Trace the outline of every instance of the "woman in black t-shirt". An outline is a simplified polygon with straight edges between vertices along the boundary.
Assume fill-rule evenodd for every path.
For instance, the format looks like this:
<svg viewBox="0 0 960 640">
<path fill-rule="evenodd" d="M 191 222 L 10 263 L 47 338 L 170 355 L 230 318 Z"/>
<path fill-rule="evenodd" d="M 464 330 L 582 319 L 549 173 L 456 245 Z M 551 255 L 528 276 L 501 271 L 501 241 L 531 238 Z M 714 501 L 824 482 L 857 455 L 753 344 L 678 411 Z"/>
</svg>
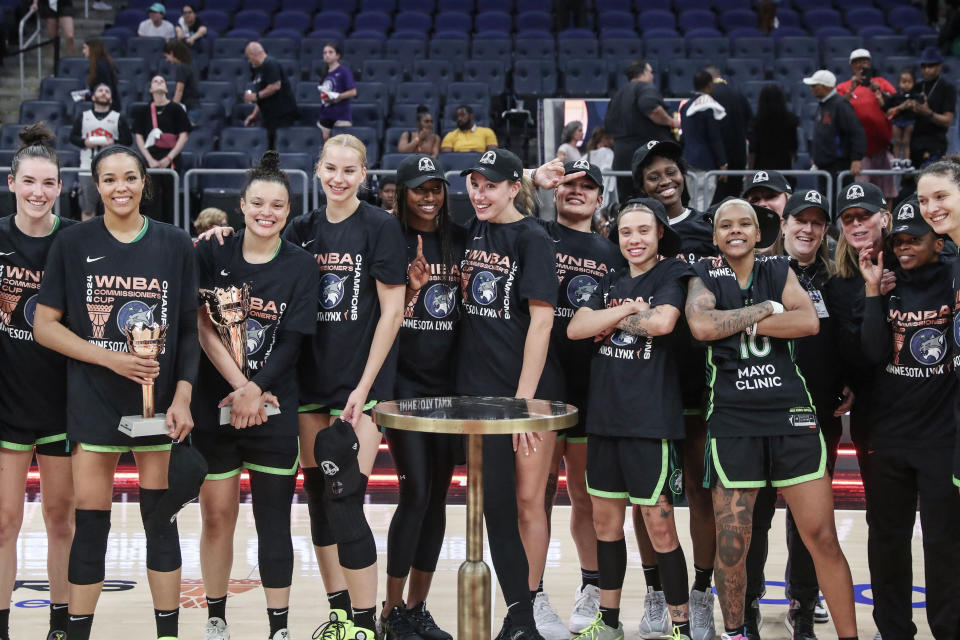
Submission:
<svg viewBox="0 0 960 640">
<path fill-rule="evenodd" d="M 35 316 L 35 336 L 39 343 L 68 357 L 67 436 L 76 443 L 72 459 L 77 510 L 69 573 L 70 587 L 68 637 L 78 640 L 89 638 L 93 614 L 103 584 L 114 472 L 121 453 L 132 450 L 139 470 L 141 514 L 145 524 L 147 559 L 158 637 L 177 636 L 181 562 L 175 514 L 160 509 L 167 486 L 172 443 L 181 441 L 194 428 L 189 405 L 199 357 L 196 317 L 196 286 L 190 238 L 180 229 L 143 217 L 138 207 L 149 183 L 143 158 L 129 149 L 113 145 L 96 156 L 90 169 L 105 207 L 105 215 L 61 232 L 51 248 Z M 152 386 L 156 407 L 166 410 L 167 434 L 132 438 L 117 430 L 122 416 L 140 415 L 143 409 L 142 385 Z M 124 329 L 141 325 L 167 325 L 164 348 L 156 359 L 128 353 Z"/>
<path fill-rule="evenodd" d="M 195 67 L 193 66 L 191 53 L 187 45 L 180 41 L 171 40 L 166 42 L 163 49 L 165 59 L 175 67 L 175 89 L 171 100 L 175 103 L 182 104 L 192 122 L 197 121 L 200 98 Z"/>
<path fill-rule="evenodd" d="M 241 201 L 246 227 L 222 244 L 206 241 L 196 247 L 198 282 L 202 290 L 249 287 L 249 308 L 243 352 L 247 365 L 242 371 L 221 340 L 210 316 L 216 305 L 199 308 L 199 337 L 205 353 L 193 405 L 196 444 L 210 467 L 200 494 L 202 520 L 201 565 L 208 606 L 207 637 L 226 633 L 225 603 L 233 556 L 233 535 L 237 517 L 241 470 L 249 471 L 254 519 L 258 535 L 258 560 L 268 608 L 267 615 L 272 640 L 287 638 L 287 617 L 293 568 L 293 549 L 290 528 L 290 507 L 295 489 L 299 451 L 297 427 L 297 380 L 288 373 L 295 367 L 304 337 L 316 331 L 317 266 L 314 260 L 301 248 L 279 238 L 291 206 L 289 180 L 280 169 L 278 153 L 270 150 L 248 174 Z M 230 406 L 229 424 L 223 423 L 219 407 Z M 265 406 L 279 407 L 280 413 L 267 417 Z"/>
<path fill-rule="evenodd" d="M 66 631 L 68 589 L 66 572 L 73 529 L 73 488 L 66 428 L 66 359 L 34 342 L 33 336 L 34 313 L 50 246 L 57 235 L 75 221 L 57 217 L 52 211 L 61 190 L 58 156 L 54 148 L 55 136 L 43 123 L 27 126 L 20 133 L 21 145 L 12 159 L 8 184 L 16 199 L 16 212 L 0 220 L 0 358 L 6 365 L 0 369 L 0 439 L 0 520 L 6 522 L 0 542 L 0 575 L 8 577 L 0 585 L 0 637 L 7 637 L 10 600 L 17 568 L 17 538 L 22 522 L 27 474 L 35 451 L 42 484 L 41 498 L 48 545 L 47 570 L 50 588 L 50 635 Z"/>
</svg>

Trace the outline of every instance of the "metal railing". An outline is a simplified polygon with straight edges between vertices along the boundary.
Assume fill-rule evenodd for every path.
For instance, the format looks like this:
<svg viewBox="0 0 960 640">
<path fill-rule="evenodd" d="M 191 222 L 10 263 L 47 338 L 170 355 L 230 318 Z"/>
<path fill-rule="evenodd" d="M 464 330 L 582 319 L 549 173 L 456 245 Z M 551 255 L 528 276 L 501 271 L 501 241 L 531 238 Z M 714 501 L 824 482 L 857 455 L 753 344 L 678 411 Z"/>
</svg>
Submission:
<svg viewBox="0 0 960 640">
<path fill-rule="evenodd" d="M 320 182 L 315 173 L 314 172 L 312 180 L 312 185 L 311 189 L 312 193 L 312 208 L 319 208 L 320 204 L 319 194 L 322 189 Z M 396 174 L 396 169 L 367 169 L 367 176 L 375 176 L 388 175 L 392 176 Z"/>
<path fill-rule="evenodd" d="M 786 176 L 820 177 L 825 179 L 827 187 L 826 197 L 831 206 L 834 201 L 834 185 L 832 176 L 829 172 L 822 170 L 779 170 L 778 168 L 777 173 Z M 709 177 L 714 176 L 752 176 L 759 170 L 713 170 L 704 173 L 704 188 Z"/>
<path fill-rule="evenodd" d="M 868 170 L 862 170 L 858 176 L 863 176 L 867 177 L 872 176 L 915 176 L 919 174 L 919 169 L 914 168 L 907 170 L 893 170 L 895 169 L 885 170 L 874 169 Z M 838 195 L 844 188 L 843 184 L 845 180 L 854 175 L 848 170 L 844 170 L 837 174 L 836 185 Z"/>
<path fill-rule="evenodd" d="M 180 209 L 178 198 L 174 198 L 175 206 L 175 224 L 181 227 L 189 233 L 189 226 L 191 218 L 190 195 L 190 185 L 192 176 L 213 175 L 245 175 L 249 169 L 205 168 L 195 168 L 185 172 L 183 176 L 182 210 L 184 215 L 180 218 Z M 300 178 L 303 184 L 303 214 L 309 211 L 307 196 L 309 177 L 305 171 L 298 169 L 282 169 L 286 174 Z M 175 184 L 175 192 L 179 193 L 179 179 Z M 168 169 L 163 170 L 177 173 Z M 149 170 L 152 172 L 157 170 Z"/>
<path fill-rule="evenodd" d="M 174 189 L 176 193 L 179 190 L 180 178 L 175 170 L 163 168 L 147 169 L 149 175 L 172 175 L 174 180 Z M 82 169 L 78 167 L 60 167 L 60 174 L 76 174 L 86 176 L 90 176 L 90 169 Z M 178 224 L 178 218 L 180 214 L 179 202 L 174 197 L 174 224 Z M 61 211 L 60 202 L 60 198 L 57 198 L 54 207 L 54 213 L 59 216 Z M 0 167 L 0 173 L 10 173 L 10 167 Z"/>
<path fill-rule="evenodd" d="M 19 59 L 20 89 L 20 100 L 24 101 L 25 81 L 25 73 L 24 48 L 31 45 L 36 41 L 39 45 L 42 23 L 43 22 L 39 17 L 38 10 L 32 7 L 21 20 L 18 27 L 19 41 L 18 39 L 20 53 L 18 55 Z M 36 15 L 37 28 L 25 41 L 24 34 L 26 25 L 30 18 Z M 42 46 L 36 46 L 37 56 L 37 74 L 38 80 L 42 78 Z"/>
</svg>

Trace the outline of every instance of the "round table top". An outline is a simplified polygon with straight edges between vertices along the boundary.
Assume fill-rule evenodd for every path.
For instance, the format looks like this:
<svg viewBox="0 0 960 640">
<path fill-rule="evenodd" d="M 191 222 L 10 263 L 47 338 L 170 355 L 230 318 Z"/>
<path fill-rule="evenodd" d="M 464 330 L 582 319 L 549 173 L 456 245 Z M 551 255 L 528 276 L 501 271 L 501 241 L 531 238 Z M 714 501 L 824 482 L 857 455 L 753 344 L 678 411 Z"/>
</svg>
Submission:
<svg viewBox="0 0 960 640">
<path fill-rule="evenodd" d="M 447 396 L 431 398 L 419 398 L 379 402 L 374 409 L 374 419 L 377 425 L 401 430 L 456 434 L 476 434 L 487 435 L 560 430 L 575 425 L 578 419 L 578 409 L 574 406 L 558 401 L 509 397 L 468 397 Z"/>
</svg>

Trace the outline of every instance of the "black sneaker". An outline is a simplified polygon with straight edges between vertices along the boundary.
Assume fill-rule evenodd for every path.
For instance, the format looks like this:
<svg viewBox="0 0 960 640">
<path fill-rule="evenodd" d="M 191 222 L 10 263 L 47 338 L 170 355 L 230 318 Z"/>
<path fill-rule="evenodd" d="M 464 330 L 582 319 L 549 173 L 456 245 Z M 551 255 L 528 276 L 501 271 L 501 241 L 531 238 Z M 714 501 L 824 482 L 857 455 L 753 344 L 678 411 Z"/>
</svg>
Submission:
<svg viewBox="0 0 960 640">
<path fill-rule="evenodd" d="M 414 630 L 425 640 L 454 640 L 451 634 L 439 628 L 431 614 L 426 608 L 425 601 L 412 608 L 406 610 L 406 616 Z"/>
<path fill-rule="evenodd" d="M 425 640 L 422 636 L 418 634 L 416 630 L 412 625 L 405 612 L 400 606 L 396 606 L 390 612 L 386 619 L 381 619 L 383 635 L 384 640 Z"/>
<path fill-rule="evenodd" d="M 534 625 L 515 625 L 508 615 L 504 620 L 503 626 L 494 640 L 544 640 Z"/>
<path fill-rule="evenodd" d="M 748 602 L 744 610 L 744 633 L 749 640 L 761 640 L 759 630 L 762 623 L 762 617 L 759 606 L 759 599 L 755 598 Z"/>
<path fill-rule="evenodd" d="M 785 620 L 785 624 L 790 631 L 792 640 L 817 640 L 814 630 L 814 602 L 806 603 L 802 603 L 796 600 L 792 600 Z"/>
</svg>

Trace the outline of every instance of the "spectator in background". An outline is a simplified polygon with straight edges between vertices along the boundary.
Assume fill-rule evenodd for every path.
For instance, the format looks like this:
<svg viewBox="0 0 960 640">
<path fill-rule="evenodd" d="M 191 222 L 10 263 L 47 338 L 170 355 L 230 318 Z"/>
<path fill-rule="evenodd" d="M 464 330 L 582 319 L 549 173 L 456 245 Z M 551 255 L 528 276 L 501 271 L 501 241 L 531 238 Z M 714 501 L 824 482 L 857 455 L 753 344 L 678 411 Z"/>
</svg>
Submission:
<svg viewBox="0 0 960 640">
<path fill-rule="evenodd" d="M 135 138 L 137 146 L 150 168 L 175 168 L 175 160 L 186 144 L 191 127 L 188 116 L 181 105 L 171 102 L 168 97 L 168 87 L 163 76 L 157 75 L 152 78 L 150 85 L 152 101 L 148 108 L 141 111 L 140 116 L 134 127 Z M 172 223 L 172 201 L 176 197 L 172 176 L 164 175 L 151 176 L 154 187 L 152 197 L 141 208 L 146 214 L 162 221 Z"/>
<path fill-rule="evenodd" d="M 852 107 L 847 100 L 839 95 L 836 90 L 836 76 L 828 70 L 818 70 L 811 76 L 803 79 L 804 84 L 809 86 L 812 94 L 819 102 L 816 113 L 811 150 L 811 162 L 816 168 L 829 172 L 835 180 L 838 173 L 848 169 L 855 176 L 861 172 L 861 161 L 866 149 L 866 143 L 863 128 Z"/>
<path fill-rule="evenodd" d="M 352 126 L 352 117 L 350 100 L 357 96 L 356 86 L 352 72 L 349 68 L 340 64 L 342 53 L 341 44 L 334 42 L 329 42 L 324 45 L 323 52 L 325 67 L 321 75 L 318 87 L 323 105 L 319 115 L 317 126 L 321 128 L 324 140 L 328 139 L 333 127 L 347 127 Z"/>
<path fill-rule="evenodd" d="M 909 100 L 918 98 L 921 94 L 915 93 L 916 79 L 913 67 L 904 67 L 900 72 L 898 78 L 898 85 L 899 91 L 887 101 L 887 117 L 891 120 L 893 132 L 893 167 L 908 169 L 913 166 L 910 159 L 910 144 L 916 117 L 912 107 L 905 107 L 904 104 Z"/>
<path fill-rule="evenodd" d="M 712 96 L 714 84 L 712 74 L 705 70 L 700 70 L 694 74 L 693 83 L 695 93 L 693 97 L 684 103 L 680 110 L 684 142 L 683 157 L 691 171 L 696 177 L 697 193 L 692 203 L 693 208 L 704 211 L 713 199 L 718 180 L 717 176 L 704 176 L 708 172 L 714 170 L 724 170 L 728 168 L 726 153 L 721 134 L 721 123 L 727 116 L 725 109 Z"/>
<path fill-rule="evenodd" d="M 836 91 L 848 100 L 863 127 L 866 143 L 866 151 L 863 161 L 862 168 L 866 170 L 887 170 L 891 168 L 889 149 L 892 137 L 892 126 L 885 113 L 884 106 L 888 98 L 896 93 L 896 89 L 885 79 L 875 74 L 872 66 L 871 53 L 866 49 L 860 48 L 851 52 L 850 59 L 851 79 L 837 85 Z M 878 186 L 887 198 L 896 195 L 896 188 L 892 174 L 886 176 L 867 176 L 866 180 Z"/>
<path fill-rule="evenodd" d="M 197 121 L 199 114 L 200 98 L 196 71 L 192 63 L 192 58 L 189 48 L 182 41 L 172 40 L 166 42 L 163 49 L 165 59 L 175 67 L 175 86 L 172 101 L 181 104 L 186 110 L 191 122 Z"/>
<path fill-rule="evenodd" d="M 584 136 L 583 124 L 575 119 L 564 126 L 561 133 L 561 143 L 558 148 L 556 158 L 563 162 L 573 162 L 580 159 L 581 153 L 577 145 L 583 140 Z"/>
<path fill-rule="evenodd" d="M 940 159 L 947 150 L 947 131 L 953 120 L 956 104 L 956 88 L 941 75 L 943 58 L 939 50 L 934 47 L 928 47 L 922 52 L 920 63 L 922 81 L 917 87 L 919 94 L 915 99 L 905 102 L 917 114 L 910 146 L 912 164 L 917 169 Z"/>
<path fill-rule="evenodd" d="M 38 13 L 39 18 L 46 21 L 48 33 L 51 39 L 57 39 L 61 28 L 65 39 L 66 56 L 75 56 L 74 16 L 76 11 L 73 5 L 73 0 L 32 0 L 31 10 L 36 9 Z"/>
<path fill-rule="evenodd" d="M 210 229 L 219 226 L 226 226 L 228 222 L 228 216 L 223 210 L 213 207 L 208 207 L 200 212 L 193 224 L 196 236 L 198 236 Z"/>
<path fill-rule="evenodd" d="M 603 173 L 612 170 L 614 155 L 614 140 L 603 125 L 596 125 L 593 130 L 590 138 L 584 150 L 587 159 L 591 164 L 600 168 Z M 605 175 L 603 179 L 603 206 L 608 211 L 615 211 L 619 202 L 616 177 Z"/>
<path fill-rule="evenodd" d="M 757 112 L 750 127 L 748 136 L 749 146 L 749 168 L 771 170 L 791 169 L 795 161 L 798 147 L 798 133 L 799 119 L 788 107 L 783 91 L 779 85 L 772 83 L 764 86 L 759 93 Z M 790 183 L 795 185 L 795 179 Z"/>
<path fill-rule="evenodd" d="M 187 4 L 182 7 L 182 14 L 175 27 L 175 32 L 177 40 L 181 41 L 189 47 L 195 47 L 195 50 L 201 50 L 201 45 L 205 43 L 204 39 L 207 33 L 207 28 L 197 14 L 195 5 Z"/>
<path fill-rule="evenodd" d="M 721 137 L 726 155 L 729 170 L 745 170 L 747 165 L 747 141 L 749 126 L 753 118 L 753 112 L 749 101 L 742 92 L 727 82 L 718 68 L 712 65 L 705 68 L 712 76 L 714 85 L 712 96 L 726 110 L 727 116 L 723 121 L 721 129 Z M 717 203 L 731 196 L 737 197 L 742 189 L 743 176 L 729 176 L 718 184 L 712 203 Z"/>
<path fill-rule="evenodd" d="M 614 159 L 613 170 L 631 172 L 633 156 L 637 148 L 651 140 L 664 141 L 672 139 L 671 128 L 680 128 L 680 122 L 670 116 L 666 110 L 661 94 L 654 84 L 654 72 L 652 66 L 641 58 L 630 64 L 625 71 L 629 82 L 618 90 L 610 100 L 604 122 L 605 129 L 614 139 Z M 618 194 L 622 202 L 633 196 L 634 188 L 632 176 L 618 177 Z"/>
<path fill-rule="evenodd" d="M 496 149 L 498 145 L 495 133 L 489 128 L 479 126 L 475 124 L 473 108 L 463 103 L 455 111 L 457 129 L 447 133 L 441 143 L 441 152 L 481 152 Z"/>
<path fill-rule="evenodd" d="M 86 81 L 91 96 L 98 85 L 105 84 L 110 88 L 113 99 L 112 105 L 118 112 L 123 107 L 117 91 L 118 75 L 112 58 L 105 48 L 100 39 L 95 37 L 91 37 L 86 39 L 82 48 L 82 55 L 88 59 L 89 69 Z"/>
<path fill-rule="evenodd" d="M 441 146 L 441 139 L 434 129 L 434 118 L 427 107 L 420 104 L 417 108 L 417 122 L 418 128 L 416 132 L 404 132 L 398 141 L 397 150 L 401 153 L 424 153 L 436 158 L 439 153 Z"/>
<path fill-rule="evenodd" d="M 397 178 L 393 175 L 385 175 L 380 178 L 378 186 L 378 192 L 380 203 L 380 207 L 391 213 L 396 213 Z"/>
<path fill-rule="evenodd" d="M 161 37 L 169 40 L 176 37 L 174 25 L 165 19 L 165 14 L 166 10 L 164 5 L 160 3 L 153 3 L 148 9 L 148 19 L 142 21 L 138 27 L 137 35 L 141 37 Z"/>
<path fill-rule="evenodd" d="M 245 50 L 245 54 L 250 64 L 253 89 L 248 89 L 244 95 L 244 102 L 254 104 L 254 109 L 244 121 L 244 126 L 251 126 L 259 118 L 267 132 L 269 149 L 275 149 L 276 135 L 277 128 L 293 126 L 298 116 L 297 105 L 289 82 L 280 64 L 269 57 L 260 43 L 253 41 L 248 44 Z"/>
<path fill-rule="evenodd" d="M 93 155 L 101 149 L 114 144 L 128 146 L 132 145 L 132 134 L 127 120 L 112 104 L 112 89 L 106 84 L 99 84 L 94 89 L 92 95 L 93 108 L 82 112 L 74 120 L 70 136 L 71 143 L 80 148 L 79 201 L 82 220 L 88 220 L 96 214 L 97 206 L 100 201 L 99 193 L 89 172 Z"/>
</svg>

